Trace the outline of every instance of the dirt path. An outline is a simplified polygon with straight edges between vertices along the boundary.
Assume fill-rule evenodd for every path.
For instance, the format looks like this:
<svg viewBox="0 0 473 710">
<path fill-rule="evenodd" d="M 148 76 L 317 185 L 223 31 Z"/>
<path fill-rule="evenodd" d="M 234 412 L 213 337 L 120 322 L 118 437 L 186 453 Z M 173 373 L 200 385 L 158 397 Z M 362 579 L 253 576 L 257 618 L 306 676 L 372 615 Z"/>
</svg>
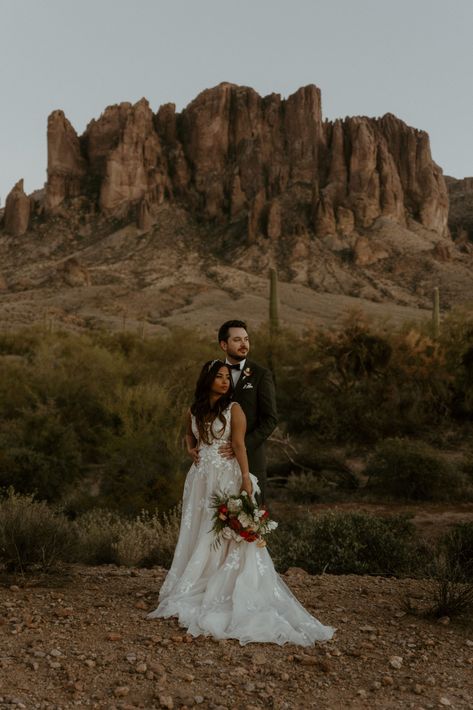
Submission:
<svg viewBox="0 0 473 710">
<path fill-rule="evenodd" d="M 170 708 L 192 707 L 216 708 L 316 708 L 322 710 L 353 708 L 473 708 L 473 628 L 425 621 L 405 614 L 400 610 L 400 596 L 407 592 L 419 602 L 429 589 L 425 582 L 361 577 L 311 576 L 293 569 L 284 577 L 298 597 L 320 620 L 338 627 L 336 640 L 310 649 L 254 643 L 243 648 L 235 641 L 218 642 L 203 638 L 189 639 L 173 620 L 146 620 L 146 612 L 154 608 L 165 570 L 131 570 L 109 566 L 90 568 L 78 566 L 71 569 L 71 577 L 56 588 L 41 586 L 0 586 L 0 708 Z"/>
</svg>

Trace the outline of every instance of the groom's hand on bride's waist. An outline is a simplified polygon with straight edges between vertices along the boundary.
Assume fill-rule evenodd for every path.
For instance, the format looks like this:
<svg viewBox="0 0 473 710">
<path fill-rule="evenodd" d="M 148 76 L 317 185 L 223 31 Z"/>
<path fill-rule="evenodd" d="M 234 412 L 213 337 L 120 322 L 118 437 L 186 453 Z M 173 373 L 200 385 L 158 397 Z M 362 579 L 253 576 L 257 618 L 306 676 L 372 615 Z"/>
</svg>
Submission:
<svg viewBox="0 0 473 710">
<path fill-rule="evenodd" d="M 226 442 L 228 443 L 222 443 L 218 449 L 220 456 L 226 459 L 231 459 L 235 457 L 235 454 L 231 442 Z"/>
<path fill-rule="evenodd" d="M 199 447 L 195 447 L 187 450 L 192 459 L 194 464 L 197 465 L 199 462 Z"/>
</svg>

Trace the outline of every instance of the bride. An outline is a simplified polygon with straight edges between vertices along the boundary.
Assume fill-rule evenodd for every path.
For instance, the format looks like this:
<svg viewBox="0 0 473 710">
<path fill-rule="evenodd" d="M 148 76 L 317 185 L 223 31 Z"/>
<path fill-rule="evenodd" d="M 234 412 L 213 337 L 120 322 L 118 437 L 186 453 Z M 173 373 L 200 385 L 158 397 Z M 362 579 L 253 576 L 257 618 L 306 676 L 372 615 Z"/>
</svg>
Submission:
<svg viewBox="0 0 473 710">
<path fill-rule="evenodd" d="M 205 363 L 198 379 L 193 403 L 189 411 L 186 438 L 187 448 L 194 461 L 187 475 L 183 496 L 180 532 L 171 567 L 160 591 L 158 607 L 148 617 L 176 617 L 192 636 L 210 635 L 217 639 L 238 639 L 241 645 L 253 642 L 292 643 L 305 646 L 332 638 L 335 628 L 323 625 L 306 611 L 276 572 L 267 549 L 253 543 L 224 540 L 220 546 L 213 545 L 211 497 L 216 493 L 237 494 L 245 490 L 249 496 L 259 492 L 257 479 L 249 471 L 244 441 L 246 426 L 245 416 L 239 404 L 232 401 L 233 384 L 229 366 L 218 359 Z M 221 457 L 218 450 L 222 442 L 231 442 L 235 455 L 232 460 Z"/>
</svg>

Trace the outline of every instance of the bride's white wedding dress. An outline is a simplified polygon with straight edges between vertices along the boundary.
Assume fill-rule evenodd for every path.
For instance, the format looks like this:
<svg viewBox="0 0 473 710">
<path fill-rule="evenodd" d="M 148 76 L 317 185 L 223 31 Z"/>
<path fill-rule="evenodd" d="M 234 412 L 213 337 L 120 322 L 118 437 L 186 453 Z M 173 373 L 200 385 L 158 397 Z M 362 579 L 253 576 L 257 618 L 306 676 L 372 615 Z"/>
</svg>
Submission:
<svg viewBox="0 0 473 710">
<path fill-rule="evenodd" d="M 210 445 L 199 443 L 199 463 L 190 467 L 184 487 L 181 525 L 172 565 L 160 591 L 158 608 L 148 615 L 152 618 L 177 616 L 180 624 L 193 636 L 210 635 L 217 639 L 238 639 L 241 645 L 254 642 L 292 643 L 305 646 L 332 638 L 335 628 L 323 625 L 306 611 L 276 572 L 267 549 L 258 547 L 255 543 L 224 541 L 217 547 L 213 545 L 211 497 L 216 492 L 240 493 L 241 473 L 237 459 L 223 459 L 217 451 L 222 442 L 231 440 L 231 404 L 225 413 L 227 421 L 223 435 L 215 438 Z M 195 438 L 199 438 L 194 416 L 192 419 L 192 428 Z M 253 491 L 259 491 L 256 477 L 252 476 Z M 213 425 L 215 435 L 222 423 L 217 420 Z"/>
</svg>

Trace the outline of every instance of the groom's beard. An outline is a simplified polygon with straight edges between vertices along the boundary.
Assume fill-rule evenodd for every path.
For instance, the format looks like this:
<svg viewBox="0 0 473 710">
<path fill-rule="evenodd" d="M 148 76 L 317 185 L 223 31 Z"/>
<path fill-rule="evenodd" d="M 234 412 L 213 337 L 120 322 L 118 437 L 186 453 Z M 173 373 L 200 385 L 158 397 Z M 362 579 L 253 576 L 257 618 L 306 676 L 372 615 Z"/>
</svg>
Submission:
<svg viewBox="0 0 473 710">
<path fill-rule="evenodd" d="M 236 360 L 241 362 L 243 360 L 247 358 L 248 351 L 243 354 L 239 352 L 233 352 L 227 351 L 227 355 Z"/>
</svg>

